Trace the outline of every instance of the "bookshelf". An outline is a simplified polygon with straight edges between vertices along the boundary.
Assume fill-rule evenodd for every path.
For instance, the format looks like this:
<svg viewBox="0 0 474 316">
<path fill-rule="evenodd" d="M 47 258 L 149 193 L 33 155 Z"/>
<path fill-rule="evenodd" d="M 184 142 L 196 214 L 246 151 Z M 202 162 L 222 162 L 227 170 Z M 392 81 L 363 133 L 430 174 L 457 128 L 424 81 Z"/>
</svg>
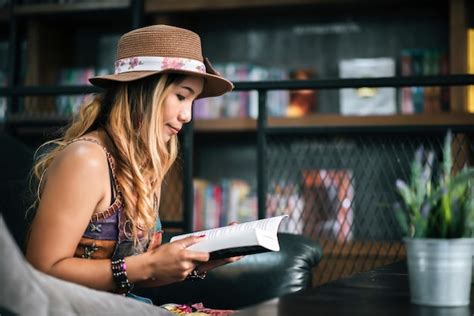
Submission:
<svg viewBox="0 0 474 316">
<path fill-rule="evenodd" d="M 385 1 L 381 3 L 369 0 L 341 0 L 337 1 L 315 0 L 241 1 L 221 1 L 217 3 L 208 0 L 192 1 L 144 1 L 140 8 L 140 1 L 118 0 L 109 0 L 59 4 L 23 4 L 16 0 L 12 11 L 18 27 L 16 38 L 24 38 L 28 44 L 25 60 L 28 65 L 28 71 L 23 82 L 29 86 L 48 85 L 56 85 L 57 74 L 63 66 L 92 63 L 83 59 L 93 59 L 90 54 L 81 53 L 87 57 L 64 57 L 78 55 L 73 49 L 91 44 L 83 41 L 76 36 L 87 36 L 87 26 L 81 25 L 81 15 L 86 14 L 93 19 L 89 29 L 98 30 L 99 34 L 111 32 L 120 33 L 127 30 L 135 22 L 131 21 L 131 10 L 140 11 L 142 23 L 146 17 L 146 24 L 165 22 L 192 28 L 203 34 L 204 49 L 210 51 L 212 59 L 221 62 L 223 58 L 234 57 L 221 53 L 215 48 L 206 46 L 215 46 L 222 51 L 231 51 L 233 47 L 226 44 L 221 47 L 220 39 L 212 34 L 218 31 L 224 34 L 230 29 L 225 23 L 236 23 L 249 17 L 264 20 L 260 24 L 253 22 L 248 26 L 244 25 L 240 27 L 240 35 L 255 28 L 262 33 L 268 32 L 262 24 L 269 23 L 272 27 L 275 20 L 287 27 L 300 28 L 298 32 L 325 32 L 321 26 L 328 22 L 331 27 L 339 26 L 331 23 L 331 18 L 322 19 L 322 16 L 334 15 L 337 22 L 352 18 L 347 13 L 355 9 L 354 16 L 361 14 L 370 18 L 382 11 L 387 11 L 396 7 L 412 6 L 417 10 L 414 15 L 431 6 L 431 1 L 420 1 L 412 5 L 409 1 Z M 462 48 L 467 46 L 467 29 L 470 17 L 465 16 L 469 5 L 468 1 L 452 0 L 437 2 L 432 11 L 427 10 L 427 19 L 435 20 L 433 25 L 425 25 L 425 29 L 420 29 L 420 34 L 430 26 L 434 26 L 442 30 L 441 37 L 441 44 L 450 47 L 450 73 L 461 74 L 467 73 L 467 60 L 466 53 Z M 197 131 L 237 131 L 253 129 L 254 124 L 252 119 L 226 119 L 196 123 Z M 451 100 L 451 112 L 466 112 L 465 87 L 452 87 Z M 305 63 L 327 63 L 321 52 L 317 52 L 316 56 L 312 59 L 305 53 L 297 58 Z M 337 73 L 333 69 L 322 71 L 318 81 L 334 78 Z M 327 97 L 321 96 L 322 104 L 335 104 L 328 94 L 336 92 L 322 88 L 321 93 L 328 93 Z M 49 16 L 54 16 L 59 23 L 66 26 L 63 32 L 47 21 Z M 333 105 L 322 105 L 322 114 L 333 114 L 337 113 Z M 387 16 L 396 21 L 396 16 L 408 14 L 400 8 Z M 279 60 L 272 56 L 270 62 L 290 64 L 295 61 Z M 0 10 L 0 22 L 3 16 L 8 20 L 9 12 L 5 8 Z M 370 53 L 369 54 L 389 53 L 394 54 L 393 48 Z M 409 78 L 416 82 L 424 82 L 426 78 Z M 314 15 L 313 29 L 307 27 Z M 392 39 L 387 44 L 378 46 L 395 46 Z M 222 30 L 213 30 L 214 25 L 222 26 Z M 51 102 L 51 99 L 43 98 L 40 103 Z M 439 40 L 433 40 L 430 44 L 440 45 Z M 370 23 L 379 23 L 380 19 L 369 20 Z M 346 45 L 342 39 L 334 44 Z M 341 51 L 336 47 L 332 47 L 333 52 Z M 92 44 L 91 49 L 97 50 L 96 44 Z M 443 9 L 449 13 L 442 16 Z M 51 52 L 60 50 L 62 54 Z M 19 80 L 14 86 L 23 83 Z M 378 35 L 371 34 L 376 40 Z M 50 47 L 47 51 L 43 46 Z M 257 60 L 262 57 L 253 57 Z"/>
<path fill-rule="evenodd" d="M 130 8 L 130 0 L 104 0 L 106 1 L 85 2 L 62 4 L 55 4 L 51 3 L 41 4 L 24 4 L 15 6 L 14 10 L 14 14 L 20 16 L 25 16 L 52 15 L 77 12 L 93 12 L 109 10 L 121 10 Z"/>
<path fill-rule="evenodd" d="M 143 12 L 142 1 L 116 0 L 104 1 L 78 1 L 69 3 L 32 1 L 11 1 L 9 8 L 5 9 L 10 15 L 6 28 L 9 45 L 9 66 L 12 70 L 6 87 L 0 88 L 2 93 L 10 97 L 7 112 L 6 127 L 13 133 L 18 132 L 17 127 L 27 124 L 34 125 L 41 136 L 41 126 L 47 128 L 50 123 L 57 125 L 69 121 L 68 117 L 80 103 L 84 95 L 100 91 L 88 84 L 86 77 L 106 71 L 111 67 L 110 60 L 114 59 L 116 43 L 121 34 L 141 24 Z M 88 23 L 84 24 L 84 15 L 87 15 Z"/>
<path fill-rule="evenodd" d="M 97 51 L 101 51 L 99 42 L 85 39 L 122 33 L 140 25 L 167 23 L 190 28 L 201 34 L 205 51 L 214 63 L 245 62 L 291 68 L 315 67 L 318 76 L 307 84 L 291 80 L 280 80 L 269 86 L 269 82 L 237 82 L 238 91 L 260 91 L 259 97 L 271 90 L 313 89 L 318 91 L 318 112 L 299 118 L 276 117 L 268 113 L 264 119 L 230 117 L 215 119 L 195 119 L 191 130 L 184 137 L 183 170 L 177 170 L 167 183 L 178 188 L 173 194 L 162 200 L 163 206 L 176 204 L 176 198 L 186 196 L 176 212 L 165 214 L 164 219 L 174 223 L 169 227 L 190 229 L 182 223 L 192 217 L 192 177 L 204 178 L 217 183 L 219 179 L 243 177 L 258 194 L 260 215 L 265 213 L 265 199 L 272 172 L 281 172 L 285 177 L 286 164 L 269 170 L 272 152 L 275 143 L 283 148 L 298 148 L 300 138 L 288 138 L 288 143 L 278 141 L 279 135 L 303 133 L 302 139 L 312 144 L 325 143 L 326 130 L 337 131 L 341 138 L 347 137 L 347 129 L 354 130 L 364 129 L 375 135 L 381 130 L 403 131 L 424 128 L 439 130 L 448 126 L 460 128 L 474 125 L 474 114 L 468 113 L 465 84 L 474 78 L 464 76 L 468 73 L 467 52 L 467 28 L 473 26 L 469 0 L 420 1 L 332 0 L 187 0 L 141 1 L 112 0 L 61 4 L 24 4 L 14 1 L 12 11 L 0 8 L 0 26 L 0 38 L 10 41 L 15 54 L 15 68 L 25 70 L 15 75 L 8 86 L 0 89 L 0 94 L 8 97 L 7 131 L 31 144 L 43 140 L 53 127 L 62 126 L 70 120 L 69 114 L 38 110 L 22 112 L 26 103 L 35 108 L 54 108 L 56 95 L 78 95 L 98 91 L 89 86 L 75 86 L 58 83 L 57 78 L 62 68 L 97 66 Z M 392 115 L 344 116 L 339 114 L 339 89 L 350 87 L 393 87 L 430 86 L 434 84 L 450 86 L 450 112 L 403 115 L 398 111 Z M 345 58 L 390 56 L 398 63 L 398 55 L 403 48 L 413 47 L 418 44 L 425 48 L 445 48 L 449 53 L 449 74 L 401 77 L 397 64 L 396 76 L 385 78 L 343 79 L 338 77 L 338 61 Z M 324 245 L 325 254 L 339 264 L 336 276 L 390 261 L 404 255 L 397 243 L 372 248 L 369 242 L 351 241 Z M 355 256 L 365 262 L 349 265 L 353 270 L 344 265 Z M 302 154 L 302 164 L 317 154 Z M 317 273 L 331 266 L 330 262 L 321 265 Z M 471 140 L 470 135 L 463 140 L 462 149 Z M 86 26 L 83 21 L 85 13 L 90 18 Z M 321 140 L 306 135 L 314 132 Z M 110 61 L 113 57 L 102 56 Z"/>
</svg>

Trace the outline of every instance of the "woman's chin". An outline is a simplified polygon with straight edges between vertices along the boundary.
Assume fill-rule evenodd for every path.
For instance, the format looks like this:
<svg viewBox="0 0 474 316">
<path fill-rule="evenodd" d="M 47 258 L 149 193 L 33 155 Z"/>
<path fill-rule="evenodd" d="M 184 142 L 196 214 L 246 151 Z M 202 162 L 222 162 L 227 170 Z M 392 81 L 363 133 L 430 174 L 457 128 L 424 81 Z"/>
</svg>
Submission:
<svg viewBox="0 0 474 316">
<path fill-rule="evenodd" d="M 166 134 L 165 134 L 164 138 L 164 142 L 167 143 L 169 143 L 172 138 L 174 135 Z"/>
</svg>

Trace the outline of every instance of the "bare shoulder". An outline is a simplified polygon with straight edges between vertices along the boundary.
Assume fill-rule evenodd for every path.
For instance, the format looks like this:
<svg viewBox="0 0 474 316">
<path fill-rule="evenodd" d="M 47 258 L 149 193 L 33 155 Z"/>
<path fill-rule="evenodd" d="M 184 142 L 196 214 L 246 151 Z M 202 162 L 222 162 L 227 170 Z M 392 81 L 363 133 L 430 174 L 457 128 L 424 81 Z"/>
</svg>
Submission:
<svg viewBox="0 0 474 316">
<path fill-rule="evenodd" d="M 84 176 L 100 173 L 107 172 L 107 164 L 106 155 L 103 149 L 99 145 L 85 141 L 79 141 L 68 145 L 56 156 L 48 171 L 48 178 L 53 173 L 59 172 L 60 173 L 75 174 L 86 175 Z"/>
</svg>

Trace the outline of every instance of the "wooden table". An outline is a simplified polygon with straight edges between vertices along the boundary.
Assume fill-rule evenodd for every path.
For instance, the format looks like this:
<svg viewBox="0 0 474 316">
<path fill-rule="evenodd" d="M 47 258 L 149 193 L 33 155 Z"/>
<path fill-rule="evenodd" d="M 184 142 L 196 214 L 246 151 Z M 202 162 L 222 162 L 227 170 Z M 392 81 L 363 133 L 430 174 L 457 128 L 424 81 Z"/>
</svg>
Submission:
<svg viewBox="0 0 474 316">
<path fill-rule="evenodd" d="M 388 315 L 459 316 L 474 316 L 474 309 L 470 306 L 445 308 L 421 306 L 410 303 L 407 269 L 405 262 L 399 262 L 388 266 L 357 274 L 351 277 L 335 281 L 302 293 L 291 294 L 244 310 L 237 315 L 277 315 L 281 316 L 320 315 L 349 315 L 354 316 L 359 315 L 364 316 L 371 315 L 384 316 Z M 473 302 L 473 291 L 471 291 L 471 302 Z"/>
</svg>

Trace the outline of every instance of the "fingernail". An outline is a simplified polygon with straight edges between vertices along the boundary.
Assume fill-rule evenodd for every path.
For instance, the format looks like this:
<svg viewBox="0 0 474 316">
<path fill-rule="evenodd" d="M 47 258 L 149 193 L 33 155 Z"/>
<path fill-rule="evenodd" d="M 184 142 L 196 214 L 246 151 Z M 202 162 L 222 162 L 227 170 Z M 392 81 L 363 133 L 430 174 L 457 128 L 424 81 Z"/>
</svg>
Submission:
<svg viewBox="0 0 474 316">
<path fill-rule="evenodd" d="M 204 234 L 202 235 L 198 235 L 197 237 L 201 238 L 207 236 Z"/>
</svg>

